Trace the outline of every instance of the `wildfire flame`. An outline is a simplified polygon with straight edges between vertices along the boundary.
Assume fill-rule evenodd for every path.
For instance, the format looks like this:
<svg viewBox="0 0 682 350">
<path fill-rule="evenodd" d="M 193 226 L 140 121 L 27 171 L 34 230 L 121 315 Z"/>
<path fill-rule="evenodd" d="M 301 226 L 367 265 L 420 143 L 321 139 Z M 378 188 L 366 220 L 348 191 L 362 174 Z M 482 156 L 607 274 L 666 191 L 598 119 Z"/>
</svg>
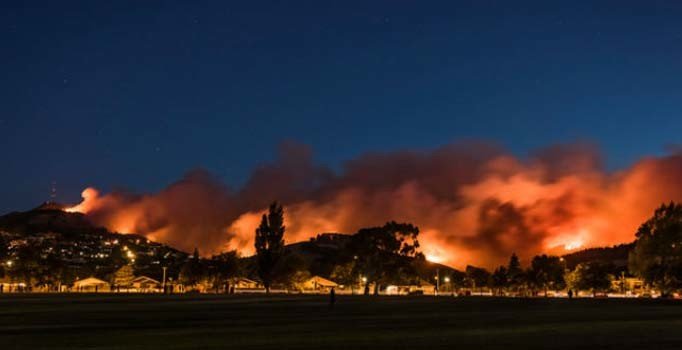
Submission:
<svg viewBox="0 0 682 350">
<path fill-rule="evenodd" d="M 235 248 L 246 254 L 252 253 L 254 232 L 267 205 L 274 197 L 285 204 L 286 243 L 302 241 L 323 232 L 353 232 L 362 227 L 380 225 L 389 220 L 412 222 L 421 228 L 420 242 L 427 259 L 460 267 L 472 264 L 490 267 L 503 262 L 514 252 L 525 258 L 541 252 L 563 253 L 590 246 L 608 245 L 632 241 L 637 228 L 661 202 L 682 199 L 682 154 L 643 159 L 627 169 L 612 173 L 602 172 L 596 153 L 590 148 L 579 145 L 551 147 L 528 160 L 520 160 L 499 149 L 484 144 L 447 146 L 430 152 L 402 152 L 366 155 L 347 163 L 343 171 L 337 174 L 312 162 L 308 149 L 297 145 L 285 145 L 278 161 L 258 168 L 240 192 L 234 192 L 205 172 L 193 172 L 161 192 L 143 196 L 118 192 L 101 195 L 93 187 L 83 191 L 83 201 L 67 211 L 84 213 L 95 222 L 117 232 L 136 232 L 187 251 L 198 247 L 205 255 Z"/>
<path fill-rule="evenodd" d="M 63 209 L 67 212 L 77 212 L 81 213 L 86 214 L 95 208 L 97 204 L 97 200 L 99 195 L 99 193 L 95 188 L 89 187 L 81 192 L 82 199 L 81 203 L 72 207 L 67 208 Z"/>
</svg>

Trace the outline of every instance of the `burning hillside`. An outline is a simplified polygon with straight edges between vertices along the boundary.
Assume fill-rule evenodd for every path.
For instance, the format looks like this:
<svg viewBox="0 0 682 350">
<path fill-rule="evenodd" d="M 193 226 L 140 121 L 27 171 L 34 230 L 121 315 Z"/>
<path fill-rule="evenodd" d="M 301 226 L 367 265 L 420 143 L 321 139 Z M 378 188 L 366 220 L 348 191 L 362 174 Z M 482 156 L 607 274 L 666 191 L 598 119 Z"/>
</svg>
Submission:
<svg viewBox="0 0 682 350">
<path fill-rule="evenodd" d="M 286 205 L 287 243 L 304 240 L 321 232 L 355 232 L 358 228 L 376 225 L 392 219 L 414 223 L 421 228 L 420 240 L 424 253 L 432 260 L 460 267 L 470 263 L 488 266 L 503 262 L 513 251 L 524 257 L 541 252 L 563 253 L 579 248 L 633 241 L 636 227 L 662 202 L 682 199 L 682 153 L 646 158 L 625 169 L 613 173 L 602 170 L 598 153 L 586 145 L 556 146 L 543 150 L 526 160 L 518 159 L 505 151 L 487 144 L 454 144 L 428 152 L 407 151 L 365 155 L 347 162 L 340 174 L 314 163 L 307 147 L 285 143 L 276 162 L 258 167 L 241 191 L 232 190 L 204 171 L 195 171 L 158 193 L 141 195 L 121 192 L 101 194 L 90 187 L 83 192 L 83 203 L 65 210 L 81 212 L 96 223 L 118 232 L 134 232 L 188 251 L 196 246 L 205 254 L 236 248 L 246 254 L 253 252 L 252 239 L 261 214 L 271 201 L 277 199 Z"/>
</svg>

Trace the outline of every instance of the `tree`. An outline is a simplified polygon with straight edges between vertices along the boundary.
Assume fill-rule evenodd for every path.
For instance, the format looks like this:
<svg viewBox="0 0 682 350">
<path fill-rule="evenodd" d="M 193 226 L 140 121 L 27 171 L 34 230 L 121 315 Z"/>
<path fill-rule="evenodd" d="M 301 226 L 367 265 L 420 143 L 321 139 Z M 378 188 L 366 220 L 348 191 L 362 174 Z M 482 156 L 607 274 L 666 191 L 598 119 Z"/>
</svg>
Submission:
<svg viewBox="0 0 682 350">
<path fill-rule="evenodd" d="M 409 223 L 398 223 L 391 221 L 380 227 L 363 228 L 352 236 L 347 248 L 352 255 L 358 257 L 355 267 L 356 275 L 362 276 L 365 287 L 364 295 L 369 295 L 369 285 L 374 282 L 374 295 L 378 294 L 380 283 L 396 282 L 416 276 L 415 261 L 423 260 L 423 255 L 419 251 L 419 244 L 418 240 L 419 228 Z"/>
<path fill-rule="evenodd" d="M 128 264 L 118 269 L 114 274 L 113 281 L 114 286 L 118 289 L 121 288 L 130 288 L 135 277 L 132 265 Z"/>
<path fill-rule="evenodd" d="M 203 280 L 205 276 L 205 271 L 198 251 L 195 247 L 194 253 L 187 260 L 180 269 L 179 278 L 180 283 L 186 286 L 195 286 Z"/>
<path fill-rule="evenodd" d="M 4 236 L 0 236 L 0 278 L 4 278 L 7 274 L 6 266 L 6 262 L 9 254 L 8 253 L 8 243 Z"/>
<path fill-rule="evenodd" d="M 229 251 L 212 257 L 210 261 L 211 267 L 211 272 L 210 276 L 215 289 L 218 290 L 223 286 L 226 293 L 230 291 L 230 280 L 237 276 L 241 270 L 241 265 L 238 252 L 236 251 Z"/>
<path fill-rule="evenodd" d="M 276 283 L 288 289 L 299 289 L 300 284 L 306 281 L 311 277 L 308 269 L 308 265 L 305 259 L 301 255 L 294 253 L 290 253 L 283 256 L 275 267 L 273 275 L 274 276 L 273 283 Z"/>
<path fill-rule="evenodd" d="M 661 290 L 662 294 L 667 295 L 674 290 L 682 288 L 682 204 L 671 203 L 664 205 L 655 210 L 654 215 L 640 226 L 636 234 L 635 248 L 629 254 L 629 270 L 636 276 L 643 278 L 646 283 L 651 284 Z"/>
<path fill-rule="evenodd" d="M 577 290 L 591 290 L 594 296 L 598 292 L 608 291 L 611 286 L 611 267 L 607 264 L 596 261 L 585 263 L 579 264 L 566 278 L 567 282 L 569 282 L 569 288 Z"/>
<path fill-rule="evenodd" d="M 39 279 L 42 279 L 43 270 L 41 267 L 41 250 L 40 246 L 34 243 L 29 243 L 19 247 L 12 262 L 12 266 L 9 270 L 9 274 L 11 279 L 23 282 L 29 289 L 33 284 L 33 282 Z"/>
<path fill-rule="evenodd" d="M 564 264 L 561 258 L 556 256 L 549 256 L 542 254 L 544 255 L 535 256 L 531 262 L 531 267 L 528 272 L 528 278 L 536 288 L 543 289 L 545 297 L 549 288 L 563 289 L 565 285 L 564 276 L 565 269 Z"/>
<path fill-rule="evenodd" d="M 500 265 L 493 273 L 491 277 L 492 285 L 495 289 L 497 295 L 502 295 L 502 290 L 508 287 L 509 283 L 508 282 L 508 276 L 506 267 Z"/>
<path fill-rule="evenodd" d="M 473 290 L 477 288 L 482 288 L 488 286 L 490 283 L 491 276 L 490 272 L 483 268 L 473 267 L 475 266 L 468 265 L 465 270 L 467 278 L 470 283 Z"/>
<path fill-rule="evenodd" d="M 46 286 L 50 290 L 60 290 L 62 282 L 68 274 L 69 269 L 66 263 L 61 259 L 57 253 L 53 251 L 48 251 L 44 256 L 37 273 L 37 284 Z"/>
<path fill-rule="evenodd" d="M 352 261 L 334 266 L 330 278 L 334 281 L 344 286 L 349 286 L 351 289 L 351 293 L 353 293 L 353 288 L 359 281 L 359 277 L 356 273 L 356 264 L 354 260 Z"/>
<path fill-rule="evenodd" d="M 525 279 L 524 272 L 521 266 L 520 261 L 517 255 L 514 252 L 510 258 L 510 260 L 507 269 L 507 280 L 508 286 L 518 293 L 525 283 Z"/>
<path fill-rule="evenodd" d="M 284 243 L 283 236 L 285 232 L 283 209 L 277 202 L 273 202 L 270 206 L 267 214 L 263 214 L 260 226 L 256 229 L 255 238 L 255 244 L 258 274 L 262 281 L 267 293 L 269 293 L 272 282 L 276 279 L 275 273 L 277 265 L 284 254 Z"/>
</svg>

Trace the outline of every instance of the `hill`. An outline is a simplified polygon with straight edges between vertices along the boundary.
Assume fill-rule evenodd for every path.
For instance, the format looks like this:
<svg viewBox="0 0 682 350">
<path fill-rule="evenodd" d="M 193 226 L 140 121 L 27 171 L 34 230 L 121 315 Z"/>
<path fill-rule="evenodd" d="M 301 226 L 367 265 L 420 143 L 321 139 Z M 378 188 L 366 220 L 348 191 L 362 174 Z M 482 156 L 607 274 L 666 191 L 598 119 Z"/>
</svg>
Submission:
<svg viewBox="0 0 682 350">
<path fill-rule="evenodd" d="M 107 229 L 95 227 L 87 220 L 83 214 L 77 213 L 71 213 L 63 211 L 61 205 L 54 203 L 47 202 L 32 210 L 24 212 L 13 212 L 0 217 L 0 230 L 26 236 L 34 236 L 49 232 L 59 233 L 65 236 L 73 237 L 84 235 L 107 233 Z"/>
<path fill-rule="evenodd" d="M 24 212 L 13 212 L 0 217 L 0 258 L 4 261 L 16 259 L 28 250 L 34 251 L 36 258 L 42 261 L 49 256 L 76 270 L 80 276 L 90 275 L 105 276 L 112 273 L 115 266 L 119 266 L 134 258 L 136 272 L 159 278 L 163 266 L 168 267 L 170 275 L 176 275 L 180 267 L 185 261 L 188 254 L 160 243 L 153 242 L 140 235 L 111 233 L 105 228 L 94 226 L 83 214 L 65 212 L 62 205 L 48 202 L 32 210 Z M 288 244 L 285 249 L 302 257 L 307 263 L 311 274 L 329 277 L 337 264 L 343 260 L 344 249 L 350 240 L 351 235 L 340 233 L 321 233 L 307 241 Z M 564 255 L 567 267 L 572 269 L 580 263 L 598 261 L 611 264 L 618 269 L 627 269 L 628 254 L 634 243 L 609 247 L 591 248 Z M 419 276 L 425 280 L 432 281 L 436 275 L 449 276 L 454 280 L 463 279 L 464 273 L 448 266 L 427 261 L 421 264 L 418 269 Z M 253 257 L 243 259 L 247 266 L 255 263 Z"/>
<path fill-rule="evenodd" d="M 321 233 L 307 241 L 290 244 L 286 246 L 287 250 L 300 255 L 306 259 L 310 268 L 310 274 L 329 277 L 335 267 L 343 258 L 344 249 L 351 239 L 352 234 L 336 233 Z M 438 274 L 442 277 L 447 276 L 458 280 L 463 278 L 464 273 L 451 267 L 433 262 L 426 261 L 417 266 L 417 272 L 420 278 L 432 282 Z"/>
<path fill-rule="evenodd" d="M 85 277 L 91 275 L 105 277 L 113 272 L 116 267 L 128 263 L 133 263 L 137 272 L 154 276 L 161 275 L 162 265 L 175 270 L 186 259 L 187 254 L 165 245 L 151 241 L 141 235 L 112 233 L 104 228 L 92 225 L 85 216 L 79 213 L 64 212 L 61 205 L 54 203 L 46 203 L 36 208 L 25 212 L 13 212 L 0 217 L 0 260 L 5 261 L 12 261 L 15 269 L 25 268 L 29 270 L 49 264 L 57 271 L 59 266 L 66 267 L 75 274 L 72 278 Z"/>
<path fill-rule="evenodd" d="M 596 261 L 614 265 L 615 267 L 620 269 L 627 268 L 629 252 L 634 248 L 634 241 L 633 243 L 624 244 L 608 247 L 589 248 L 569 254 L 563 256 L 566 262 L 567 267 L 571 269 L 575 268 L 575 266 L 581 263 Z"/>
</svg>

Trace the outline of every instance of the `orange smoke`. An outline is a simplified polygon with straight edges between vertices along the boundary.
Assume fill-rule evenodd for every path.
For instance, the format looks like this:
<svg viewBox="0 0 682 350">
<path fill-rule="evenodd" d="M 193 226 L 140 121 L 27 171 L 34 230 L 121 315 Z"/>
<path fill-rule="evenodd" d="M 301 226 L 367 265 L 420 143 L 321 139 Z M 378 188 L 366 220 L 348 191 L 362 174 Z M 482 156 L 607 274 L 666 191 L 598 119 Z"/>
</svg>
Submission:
<svg viewBox="0 0 682 350">
<path fill-rule="evenodd" d="M 203 255 L 236 248 L 245 254 L 253 253 L 253 236 L 261 215 L 269 202 L 277 198 L 285 205 L 287 231 L 285 237 L 287 243 L 306 240 L 322 232 L 339 232 L 352 233 L 363 227 L 379 225 L 389 220 L 412 222 L 420 227 L 422 250 L 431 260 L 459 267 L 472 264 L 491 267 L 505 261 L 513 251 L 526 259 L 540 252 L 560 254 L 571 250 L 633 241 L 636 228 L 661 203 L 682 198 L 682 154 L 643 159 L 627 169 L 610 173 L 602 170 L 597 152 L 585 145 L 556 146 L 543 150 L 526 160 L 517 159 L 504 151 L 486 144 L 455 144 L 427 152 L 408 151 L 383 154 L 369 154 L 348 162 L 340 175 L 312 162 L 309 148 L 294 144 L 285 144 L 276 162 L 259 167 L 241 191 L 232 192 L 204 171 L 194 171 L 158 194 L 142 196 L 117 192 L 101 196 L 93 189 L 84 190 L 82 203 L 66 210 L 83 212 L 96 223 L 118 232 L 136 232 L 188 251 L 198 247 Z"/>
<path fill-rule="evenodd" d="M 98 199 L 99 193 L 95 188 L 89 187 L 82 191 L 81 195 L 82 197 L 82 202 L 79 204 L 72 207 L 67 208 L 63 209 L 67 212 L 74 212 L 87 213 L 93 210 L 99 203 Z"/>
</svg>

